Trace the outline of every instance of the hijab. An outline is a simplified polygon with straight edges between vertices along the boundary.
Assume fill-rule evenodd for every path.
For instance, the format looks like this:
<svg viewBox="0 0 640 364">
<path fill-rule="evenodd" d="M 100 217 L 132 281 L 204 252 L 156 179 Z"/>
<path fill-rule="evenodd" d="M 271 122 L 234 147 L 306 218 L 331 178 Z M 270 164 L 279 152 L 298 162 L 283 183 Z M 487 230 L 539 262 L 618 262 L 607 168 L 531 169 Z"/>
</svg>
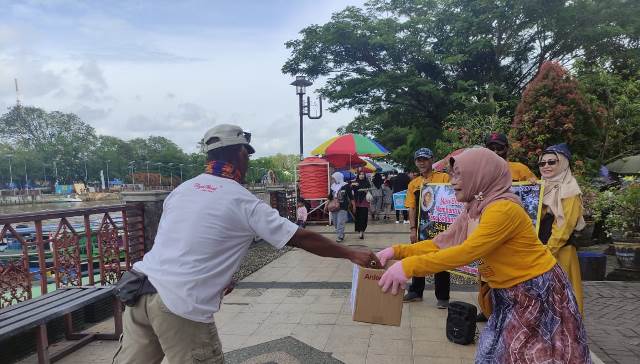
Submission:
<svg viewBox="0 0 640 364">
<path fill-rule="evenodd" d="M 383 181 L 382 177 L 379 173 L 375 173 L 372 180 L 373 185 L 378 189 L 382 188 Z"/>
<path fill-rule="evenodd" d="M 363 172 L 359 172 L 356 177 L 353 187 L 355 194 L 355 201 L 362 201 L 366 200 L 366 195 L 368 191 L 371 187 L 371 185 L 365 173 Z M 361 174 L 363 174 L 365 178 L 360 179 Z"/>
<path fill-rule="evenodd" d="M 334 180 L 335 182 L 331 184 L 331 189 L 334 195 L 335 197 L 341 188 L 347 184 L 344 180 L 344 175 L 340 172 L 334 172 L 331 176 Z"/>
<path fill-rule="evenodd" d="M 457 174 L 462 182 L 462 192 L 463 196 L 460 202 L 466 203 L 462 213 L 447 230 L 437 235 L 432 241 L 441 249 L 461 244 L 478 224 L 481 214 L 488 205 L 499 200 L 508 200 L 522 205 L 518 195 L 511 193 L 512 179 L 508 163 L 492 151 L 485 148 L 473 148 L 465 151 L 457 156 L 450 158 L 450 168 L 452 172 Z"/>
<path fill-rule="evenodd" d="M 556 225 L 560 227 L 564 224 L 564 213 L 562 204 L 562 200 L 576 195 L 581 196 L 582 192 L 576 180 L 573 176 L 570 167 L 568 158 L 562 154 L 553 152 L 547 152 L 542 156 L 552 154 L 557 157 L 559 166 L 557 174 L 547 179 L 543 178 L 545 183 L 544 188 L 543 205 L 547 206 L 555 218 Z M 576 225 L 575 230 L 580 231 L 585 227 L 585 221 L 581 215 Z"/>
</svg>

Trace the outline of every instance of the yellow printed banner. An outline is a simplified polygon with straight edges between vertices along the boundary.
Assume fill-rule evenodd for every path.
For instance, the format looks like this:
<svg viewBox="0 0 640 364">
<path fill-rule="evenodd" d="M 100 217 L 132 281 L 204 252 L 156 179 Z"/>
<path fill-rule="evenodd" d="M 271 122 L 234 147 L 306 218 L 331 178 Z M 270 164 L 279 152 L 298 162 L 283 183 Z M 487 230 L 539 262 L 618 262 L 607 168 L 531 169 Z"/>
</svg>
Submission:
<svg viewBox="0 0 640 364">
<path fill-rule="evenodd" d="M 418 204 L 418 227 L 417 232 L 418 236 L 418 240 L 427 240 L 431 239 L 448 228 L 462 212 L 464 208 L 464 204 L 456 200 L 454 191 L 450 184 L 426 184 L 421 187 L 420 191 L 416 191 Z M 526 182 L 514 182 L 512 186 L 512 191 L 519 196 L 527 213 L 531 218 L 537 233 L 541 216 L 543 190 L 543 185 L 538 183 L 534 184 Z M 458 268 L 451 273 L 456 273 L 473 276 L 477 275 L 477 264 L 473 263 L 466 266 Z"/>
</svg>

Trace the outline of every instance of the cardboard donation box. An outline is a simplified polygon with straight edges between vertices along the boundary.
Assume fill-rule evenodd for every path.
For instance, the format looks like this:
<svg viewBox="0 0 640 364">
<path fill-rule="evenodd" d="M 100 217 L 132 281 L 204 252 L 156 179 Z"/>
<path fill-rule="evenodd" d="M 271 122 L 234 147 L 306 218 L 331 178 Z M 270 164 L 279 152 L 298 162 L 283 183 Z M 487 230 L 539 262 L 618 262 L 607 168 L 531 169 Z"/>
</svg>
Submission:
<svg viewBox="0 0 640 364">
<path fill-rule="evenodd" d="M 353 273 L 351 295 L 350 299 L 352 311 L 352 317 L 354 321 L 364 322 L 378 324 L 400 326 L 403 302 L 402 301 L 404 291 L 399 292 L 395 296 L 391 294 L 391 288 L 387 293 L 383 293 L 381 288 L 377 285 L 386 269 L 396 261 L 388 261 L 386 265 L 385 269 L 378 269 L 364 268 L 354 264 Z"/>
</svg>

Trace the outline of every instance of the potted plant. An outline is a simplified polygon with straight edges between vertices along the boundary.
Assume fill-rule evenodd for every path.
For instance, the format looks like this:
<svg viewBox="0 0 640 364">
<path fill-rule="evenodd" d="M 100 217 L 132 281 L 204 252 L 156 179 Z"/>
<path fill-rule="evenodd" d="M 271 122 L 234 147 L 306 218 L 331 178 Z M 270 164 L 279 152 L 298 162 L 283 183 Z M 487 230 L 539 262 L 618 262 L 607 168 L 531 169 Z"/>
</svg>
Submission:
<svg viewBox="0 0 640 364">
<path fill-rule="evenodd" d="M 605 226 L 613 238 L 616 255 L 621 268 L 640 271 L 640 184 L 633 184 L 623 188 L 613 195 L 612 202 L 612 208 L 605 220 Z"/>
</svg>

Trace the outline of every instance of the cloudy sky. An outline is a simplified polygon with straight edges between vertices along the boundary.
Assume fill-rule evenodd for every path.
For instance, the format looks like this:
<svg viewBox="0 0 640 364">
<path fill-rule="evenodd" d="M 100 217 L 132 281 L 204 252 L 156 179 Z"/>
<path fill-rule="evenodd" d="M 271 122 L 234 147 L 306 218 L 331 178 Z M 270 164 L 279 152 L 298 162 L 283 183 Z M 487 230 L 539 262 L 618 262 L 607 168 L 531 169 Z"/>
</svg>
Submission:
<svg viewBox="0 0 640 364">
<path fill-rule="evenodd" d="M 252 131 L 258 156 L 280 153 L 298 153 L 298 105 L 291 77 L 282 74 L 280 70 L 289 54 L 283 43 L 295 38 L 302 28 L 313 23 L 321 24 L 329 20 L 331 14 L 353 4 L 360 5 L 361 0 L 286 0 L 146 1 L 16 1 L 0 0 L 0 108 L 2 112 L 15 103 L 14 77 L 18 79 L 23 104 L 77 113 L 100 133 L 127 139 L 159 134 L 169 138 L 188 152 L 196 151 L 196 143 L 208 128 L 218 123 L 236 123 Z M 305 120 L 305 153 L 335 133 L 336 128 L 351 121 L 355 113 L 350 110 L 333 114 L 327 112 L 321 120 Z"/>
</svg>

